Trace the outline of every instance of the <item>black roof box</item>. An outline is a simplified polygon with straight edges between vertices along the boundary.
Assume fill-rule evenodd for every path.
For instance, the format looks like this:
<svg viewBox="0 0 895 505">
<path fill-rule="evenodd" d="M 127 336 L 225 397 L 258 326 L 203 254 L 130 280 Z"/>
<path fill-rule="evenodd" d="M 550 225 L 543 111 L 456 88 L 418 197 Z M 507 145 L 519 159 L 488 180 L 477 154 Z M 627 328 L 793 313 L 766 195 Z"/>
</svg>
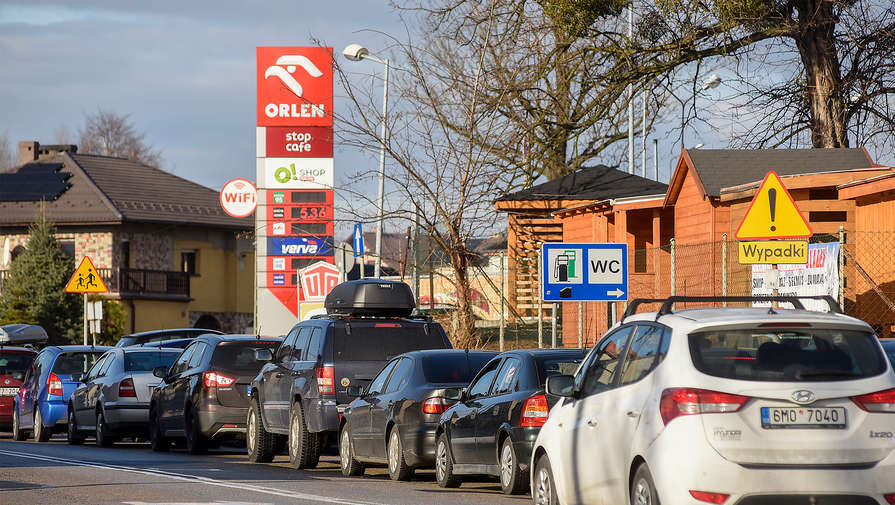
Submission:
<svg viewBox="0 0 895 505">
<path fill-rule="evenodd" d="M 408 317 L 415 307 L 415 298 L 409 286 L 403 282 L 378 279 L 361 279 L 341 283 L 333 288 L 325 299 L 325 308 L 328 314 L 341 315 L 394 317 Z"/>
<path fill-rule="evenodd" d="M 40 343 L 46 342 L 48 338 L 46 331 L 40 325 L 26 324 L 8 324 L 0 326 L 0 345 L 16 345 Z"/>
</svg>

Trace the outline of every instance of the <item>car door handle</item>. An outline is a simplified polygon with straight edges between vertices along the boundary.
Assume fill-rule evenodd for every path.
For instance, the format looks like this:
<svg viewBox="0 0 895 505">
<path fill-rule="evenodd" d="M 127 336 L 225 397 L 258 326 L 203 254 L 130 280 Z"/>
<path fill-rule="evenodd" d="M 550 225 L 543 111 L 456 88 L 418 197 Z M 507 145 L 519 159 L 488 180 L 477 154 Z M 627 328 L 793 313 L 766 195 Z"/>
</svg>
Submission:
<svg viewBox="0 0 895 505">
<path fill-rule="evenodd" d="M 633 411 L 629 411 L 625 414 L 630 418 L 637 418 L 641 415 L 639 414 L 641 413 Z"/>
<path fill-rule="evenodd" d="M 590 418 L 586 420 L 587 427 L 596 428 L 598 424 L 597 419 L 594 418 Z"/>
</svg>

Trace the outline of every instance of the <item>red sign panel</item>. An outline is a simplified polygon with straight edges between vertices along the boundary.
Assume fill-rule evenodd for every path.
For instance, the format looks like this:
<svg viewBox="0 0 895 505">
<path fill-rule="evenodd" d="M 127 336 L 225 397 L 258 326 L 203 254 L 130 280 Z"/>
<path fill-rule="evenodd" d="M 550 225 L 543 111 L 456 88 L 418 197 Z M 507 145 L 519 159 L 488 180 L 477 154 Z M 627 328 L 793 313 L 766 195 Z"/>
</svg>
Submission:
<svg viewBox="0 0 895 505">
<path fill-rule="evenodd" d="M 333 157 L 333 127 L 268 127 L 265 132 L 266 138 L 266 157 L 295 157 L 328 158 Z"/>
<path fill-rule="evenodd" d="M 333 236 L 334 227 L 332 220 L 315 222 L 291 220 L 267 222 L 268 229 L 267 236 L 301 236 L 305 235 L 314 236 Z"/>
<path fill-rule="evenodd" d="M 323 301 L 328 293 L 340 282 L 340 273 L 338 269 L 335 265 L 322 261 L 300 270 L 301 277 L 302 299 L 309 301 Z"/>
<path fill-rule="evenodd" d="M 257 47 L 257 126 L 333 126 L 333 66 L 332 47 Z"/>
</svg>

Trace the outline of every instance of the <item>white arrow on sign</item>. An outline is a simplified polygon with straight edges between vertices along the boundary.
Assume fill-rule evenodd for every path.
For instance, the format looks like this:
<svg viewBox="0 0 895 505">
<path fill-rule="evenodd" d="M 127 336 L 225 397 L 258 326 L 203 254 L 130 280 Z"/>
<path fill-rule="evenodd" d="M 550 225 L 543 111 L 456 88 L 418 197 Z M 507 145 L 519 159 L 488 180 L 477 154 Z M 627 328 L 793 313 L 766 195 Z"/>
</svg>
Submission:
<svg viewBox="0 0 895 505">
<path fill-rule="evenodd" d="M 618 288 L 615 289 L 615 290 L 607 292 L 607 295 L 613 295 L 617 298 L 620 298 L 623 294 L 624 296 L 624 291 Z"/>
</svg>

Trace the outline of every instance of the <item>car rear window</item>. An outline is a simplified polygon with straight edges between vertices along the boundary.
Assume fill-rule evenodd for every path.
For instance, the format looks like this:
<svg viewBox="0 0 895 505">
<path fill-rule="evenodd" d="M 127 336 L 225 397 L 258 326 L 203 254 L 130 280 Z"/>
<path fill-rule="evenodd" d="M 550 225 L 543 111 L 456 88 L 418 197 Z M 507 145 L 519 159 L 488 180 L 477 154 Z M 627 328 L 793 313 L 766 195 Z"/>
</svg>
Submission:
<svg viewBox="0 0 895 505">
<path fill-rule="evenodd" d="M 333 329 L 334 335 L 334 361 L 386 361 L 398 355 L 409 351 L 446 348 L 445 338 L 440 325 L 430 324 L 428 335 L 424 328 L 424 324 L 410 324 L 398 322 L 390 323 L 360 323 L 350 322 L 351 333 L 347 334 L 344 327 L 338 326 Z"/>
<path fill-rule="evenodd" d="M 61 354 L 57 357 L 53 367 L 52 372 L 58 375 L 85 374 L 102 355 L 103 352 L 88 352 L 69 352 Z"/>
<path fill-rule="evenodd" d="M 265 349 L 269 351 L 271 356 L 274 354 L 280 342 L 278 341 L 239 341 L 237 342 L 223 342 L 217 345 L 214 351 L 210 365 L 216 369 L 239 372 L 258 372 L 268 360 L 259 360 L 256 351 Z"/>
<path fill-rule="evenodd" d="M 850 380 L 878 375 L 886 370 L 886 359 L 879 350 L 875 335 L 870 332 L 858 330 L 808 328 L 759 328 L 750 329 L 731 329 L 697 332 L 689 335 L 689 346 L 694 365 L 701 372 L 718 377 L 754 381 L 825 381 Z"/>
<path fill-rule="evenodd" d="M 434 384 L 463 383 L 468 384 L 487 362 L 495 356 L 491 354 L 475 354 L 457 353 L 445 355 L 431 355 L 423 357 L 421 361 L 426 382 Z"/>
<path fill-rule="evenodd" d="M 180 353 L 176 351 L 160 351 L 156 352 L 136 351 L 131 352 L 125 352 L 125 371 L 131 372 L 142 371 L 151 371 L 155 368 L 160 366 L 169 367 Z"/>
<path fill-rule="evenodd" d="M 555 375 L 574 375 L 583 359 L 584 354 L 577 356 L 544 356 L 536 358 L 536 362 L 538 369 L 538 374 L 541 386 L 545 385 L 547 377 Z"/>
<path fill-rule="evenodd" d="M 34 359 L 35 354 L 26 352 L 16 352 L 8 351 L 6 352 L 0 352 L 0 376 L 10 376 L 18 380 L 22 380 L 26 371 Z"/>
</svg>

